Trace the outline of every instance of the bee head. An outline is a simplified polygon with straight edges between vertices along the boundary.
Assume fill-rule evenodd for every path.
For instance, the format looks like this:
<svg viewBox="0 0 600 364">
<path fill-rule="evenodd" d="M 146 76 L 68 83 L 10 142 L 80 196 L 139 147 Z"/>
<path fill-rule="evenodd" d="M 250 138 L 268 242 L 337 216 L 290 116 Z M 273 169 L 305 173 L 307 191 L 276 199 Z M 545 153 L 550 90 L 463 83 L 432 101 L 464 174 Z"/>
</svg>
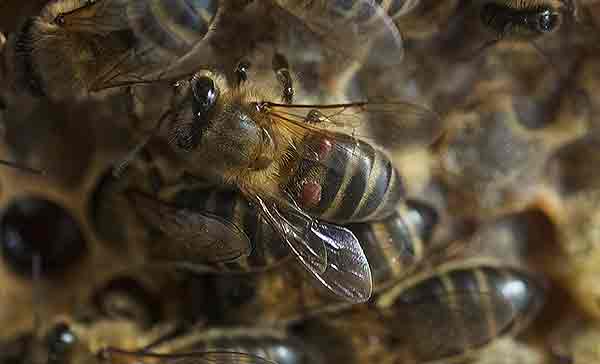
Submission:
<svg viewBox="0 0 600 364">
<path fill-rule="evenodd" d="M 198 73 L 190 80 L 192 120 L 188 122 L 177 125 L 172 129 L 171 141 L 177 148 L 188 151 L 194 149 L 199 145 L 202 135 L 208 126 L 219 97 L 219 89 L 213 79 L 209 76 L 204 74 Z"/>
</svg>

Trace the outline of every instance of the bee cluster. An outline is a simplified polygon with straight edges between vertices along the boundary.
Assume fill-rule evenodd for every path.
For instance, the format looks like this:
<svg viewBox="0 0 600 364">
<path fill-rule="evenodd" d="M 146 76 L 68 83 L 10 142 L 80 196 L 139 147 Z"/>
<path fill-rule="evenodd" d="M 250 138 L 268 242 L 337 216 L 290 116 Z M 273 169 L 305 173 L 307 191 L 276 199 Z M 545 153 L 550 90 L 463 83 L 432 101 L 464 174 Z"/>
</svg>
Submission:
<svg viewBox="0 0 600 364">
<path fill-rule="evenodd" d="M 600 148 L 594 113 L 600 102 L 596 97 L 599 0 L 139 0 L 8 0 L 0 4 L 0 122 L 2 127 L 0 201 L 0 364 L 176 363 L 263 364 L 375 363 L 600 364 L 600 229 L 600 188 L 595 154 Z"/>
</svg>

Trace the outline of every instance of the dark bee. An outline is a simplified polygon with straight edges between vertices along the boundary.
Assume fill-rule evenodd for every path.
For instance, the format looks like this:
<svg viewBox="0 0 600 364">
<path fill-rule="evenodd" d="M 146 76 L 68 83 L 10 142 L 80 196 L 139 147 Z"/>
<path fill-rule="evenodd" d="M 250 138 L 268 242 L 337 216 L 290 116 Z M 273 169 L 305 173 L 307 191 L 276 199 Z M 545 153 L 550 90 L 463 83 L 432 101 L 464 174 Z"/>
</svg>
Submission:
<svg viewBox="0 0 600 364">
<path fill-rule="evenodd" d="M 559 29 L 563 21 L 564 13 L 567 7 L 563 1 L 559 0 L 529 0 L 525 1 L 505 0 L 492 0 L 484 3 L 481 8 L 480 13 L 480 17 L 483 24 L 497 35 L 498 39 L 509 39 L 530 41 L 546 34 L 554 32 Z"/>
<path fill-rule="evenodd" d="M 424 272 L 410 278 L 398 281 L 397 286 L 378 296 L 374 307 L 356 306 L 349 311 L 330 312 L 300 325 L 301 331 L 307 337 L 320 337 L 323 347 L 339 349 L 326 351 L 328 362 L 366 363 L 377 362 L 397 362 L 415 364 L 445 362 L 454 363 L 476 358 L 479 353 L 500 338 L 512 336 L 524 329 L 544 304 L 544 285 L 539 279 L 524 271 L 476 261 L 463 261 L 439 266 L 431 272 Z"/>
<path fill-rule="evenodd" d="M 102 320 L 84 322 L 65 317 L 42 332 L 41 336 L 29 349 L 29 362 L 54 364 L 113 363 L 127 363 L 131 362 L 152 363 L 158 360 L 176 360 L 180 362 L 232 364 L 242 363 L 265 364 L 286 364 L 321 363 L 322 359 L 319 353 L 284 331 L 275 329 L 244 327 L 220 328 L 209 328 L 197 327 L 172 335 L 171 331 L 172 325 L 166 324 L 160 325 L 151 330 L 146 330 L 127 320 Z"/>
</svg>

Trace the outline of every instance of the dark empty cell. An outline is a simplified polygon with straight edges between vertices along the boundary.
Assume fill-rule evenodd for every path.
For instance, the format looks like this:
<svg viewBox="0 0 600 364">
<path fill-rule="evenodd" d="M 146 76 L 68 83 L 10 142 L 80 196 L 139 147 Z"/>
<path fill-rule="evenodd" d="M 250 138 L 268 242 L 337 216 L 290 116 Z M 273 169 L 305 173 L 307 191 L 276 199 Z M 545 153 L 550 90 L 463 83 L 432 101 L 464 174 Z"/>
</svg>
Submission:
<svg viewBox="0 0 600 364">
<path fill-rule="evenodd" d="M 38 255 L 40 259 L 41 275 L 50 275 L 62 272 L 81 258 L 85 251 L 86 243 L 77 221 L 70 215 L 68 211 L 54 203 L 38 197 L 26 197 L 12 201 L 0 216 L 0 246 L 3 259 L 9 268 L 22 275 L 32 277 L 34 257 Z"/>
<path fill-rule="evenodd" d="M 94 295 L 93 302 L 103 315 L 112 318 L 123 318 L 128 319 L 140 324 L 149 325 L 158 321 L 162 316 L 159 299 L 151 292 L 139 281 L 131 277 L 124 276 L 120 276 L 111 280 Z"/>
</svg>

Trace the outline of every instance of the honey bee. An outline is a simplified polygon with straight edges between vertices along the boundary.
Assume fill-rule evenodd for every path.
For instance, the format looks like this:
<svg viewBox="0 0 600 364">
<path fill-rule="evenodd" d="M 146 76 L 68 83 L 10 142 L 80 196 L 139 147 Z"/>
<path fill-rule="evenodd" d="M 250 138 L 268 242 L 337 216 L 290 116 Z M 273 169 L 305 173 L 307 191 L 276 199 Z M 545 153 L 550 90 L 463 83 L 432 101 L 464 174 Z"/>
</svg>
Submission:
<svg viewBox="0 0 600 364">
<path fill-rule="evenodd" d="M 321 283 L 337 294 L 354 301 L 364 301 L 371 293 L 370 274 L 366 260 L 358 242 L 351 232 L 332 223 L 339 224 L 377 220 L 390 216 L 404 196 L 403 188 L 398 174 L 385 153 L 356 137 L 343 133 L 341 129 L 354 127 L 367 117 L 376 121 L 378 115 L 396 115 L 389 128 L 391 132 L 401 132 L 403 125 L 438 124 L 438 115 L 426 109 L 404 102 L 388 103 L 362 102 L 340 104 L 318 105 L 291 103 L 296 97 L 290 62 L 280 53 L 267 51 L 255 57 L 252 62 L 240 61 L 233 72 L 235 80 L 229 83 L 226 77 L 213 70 L 203 70 L 177 82 L 175 108 L 164 114 L 158 124 L 157 134 L 167 141 L 181 162 L 187 175 L 236 189 L 261 211 L 261 215 L 288 244 L 294 254 Z M 210 216 L 187 222 L 189 228 L 177 230 L 175 239 L 192 241 L 199 237 L 197 230 L 190 226 L 197 224 L 212 233 L 202 235 L 205 244 L 212 239 L 220 245 L 248 246 L 247 242 L 234 237 L 242 236 Z M 253 86 L 248 76 L 250 69 L 256 70 L 257 80 L 266 80 L 271 72 L 276 74 L 276 83 L 282 90 L 280 95 L 271 94 L 272 87 L 261 87 L 260 82 Z M 148 213 L 157 213 L 155 220 L 162 220 L 159 210 L 149 208 Z M 139 198 L 134 204 L 144 204 Z"/>
<path fill-rule="evenodd" d="M 391 199 L 395 205 L 399 204 L 401 195 L 382 191 L 393 189 L 394 171 L 387 161 L 387 171 L 380 171 L 384 176 L 366 177 L 379 171 L 363 172 L 359 170 L 372 165 L 367 154 L 362 165 L 358 165 L 354 176 L 339 176 L 349 180 L 356 180 L 349 187 L 361 192 L 379 188 L 381 192 L 375 191 L 362 197 L 350 191 L 335 191 L 344 181 L 336 181 L 336 185 L 329 187 L 327 181 L 320 182 L 329 196 L 327 203 L 334 204 L 340 195 L 342 205 L 345 198 L 349 203 L 359 196 L 368 209 L 368 204 L 374 205 L 365 215 L 367 221 L 372 218 L 367 215 L 379 210 L 380 216 L 373 216 L 372 219 L 387 219 L 380 224 L 371 225 L 371 229 L 357 226 L 355 230 L 362 234 L 361 248 L 351 231 L 315 220 L 298 207 L 292 220 L 281 222 L 282 214 L 262 201 L 263 196 L 269 196 L 268 192 L 256 192 L 255 204 L 263 209 L 263 214 L 270 214 L 271 218 L 264 224 L 261 218 L 248 203 L 246 195 L 238 196 L 233 192 L 186 194 L 177 197 L 188 210 L 166 205 L 157 200 L 135 193 L 131 194 L 133 205 L 143 218 L 161 231 L 170 242 L 156 244 L 156 256 L 169 260 L 197 262 L 202 264 L 223 262 L 221 269 L 232 270 L 243 270 L 268 267 L 287 256 L 287 250 L 281 244 L 291 232 L 298 235 L 304 228 L 303 237 L 295 235 L 297 242 L 311 249 L 319 234 L 339 238 L 339 232 L 344 232 L 351 240 L 340 240 L 340 247 L 346 249 L 353 244 L 358 249 L 356 253 L 342 253 L 338 248 L 325 254 L 329 263 L 333 259 L 346 259 L 343 254 L 354 254 L 361 261 L 362 249 L 369 249 L 376 255 L 382 253 L 376 246 L 385 246 L 383 254 L 392 254 L 395 259 L 403 259 L 409 263 L 422 257 L 421 227 L 425 236 L 429 235 L 430 220 L 435 220 L 435 213 L 428 207 L 409 208 L 402 202 L 403 211 L 397 215 L 396 208 L 386 201 Z M 344 276 L 332 276 L 321 283 L 337 294 L 336 290 L 328 287 L 332 284 L 349 284 Z M 377 271 L 385 272 L 391 268 L 382 266 Z M 368 147 L 367 151 L 375 151 L 364 142 L 362 148 Z M 234 221 L 231 229 L 222 228 Z M 299 254 L 291 244 L 293 255 Z M 399 250 L 389 247 L 398 244 Z M 219 222 L 206 222 L 215 220 L 215 214 Z M 372 259 L 382 260 L 382 255 Z M 185 244 L 173 244 L 174 240 Z M 246 254 L 246 258 L 234 260 Z M 314 236 L 306 239 L 307 233 Z M 337 262 L 338 269 L 344 266 Z M 375 154 L 375 165 L 379 162 Z M 302 176 L 291 176 L 297 180 Z M 385 186 L 386 181 L 393 185 Z M 383 200 L 377 205 L 379 197 Z M 315 247 L 320 249 L 321 242 Z M 217 156 L 221 153 L 210 153 Z M 278 167 L 284 170 L 289 167 Z M 426 216 L 419 215 L 424 211 Z M 389 264 L 395 265 L 397 261 Z"/>
<path fill-rule="evenodd" d="M 307 337 L 320 335 L 323 347 L 336 347 L 341 349 L 328 351 L 330 362 L 344 362 L 367 363 L 373 362 L 396 363 L 456 363 L 476 358 L 479 353 L 500 338 L 514 335 L 523 329 L 537 313 L 544 301 L 544 284 L 535 276 L 520 270 L 472 260 L 446 263 L 429 272 L 423 272 L 405 280 L 400 280 L 395 287 L 377 297 L 374 307 L 356 306 L 349 311 L 328 314 L 304 324 L 303 331 Z"/>
<path fill-rule="evenodd" d="M 322 363 L 321 354 L 283 330 L 265 328 L 243 327 L 207 328 L 200 326 L 172 335 L 173 324 L 165 323 L 149 330 L 141 328 L 132 321 L 99 319 L 88 323 L 68 317 L 64 317 L 42 332 L 37 342 L 30 351 L 30 362 L 36 363 L 41 362 L 72 364 L 87 363 L 124 363 L 137 362 L 148 363 L 168 361 L 229 364 L 246 363 L 268 364 L 309 363 Z"/>
<path fill-rule="evenodd" d="M 227 71 L 242 57 L 261 45 L 273 46 L 283 51 L 291 47 L 298 47 L 290 39 L 303 42 L 303 47 L 308 45 L 306 37 L 298 39 L 298 29 L 303 27 L 305 35 L 314 34 L 321 44 L 347 58 L 362 52 L 362 46 L 376 39 L 387 55 L 382 58 L 380 53 L 368 58 L 377 63 L 398 64 L 402 57 L 402 39 L 398 32 L 380 7 L 371 1 L 357 0 L 348 5 L 324 1 L 314 2 L 281 0 L 240 2 L 227 0 L 193 1 L 150 0 L 62 0 L 49 2 L 37 16 L 28 18 L 17 33 L 9 39 L 9 52 L 5 52 L 5 62 L 13 77 L 12 84 L 35 95 L 61 99 L 145 80 L 176 79 L 203 66 L 223 67 Z M 319 56 L 318 50 L 311 57 Z"/>
</svg>

